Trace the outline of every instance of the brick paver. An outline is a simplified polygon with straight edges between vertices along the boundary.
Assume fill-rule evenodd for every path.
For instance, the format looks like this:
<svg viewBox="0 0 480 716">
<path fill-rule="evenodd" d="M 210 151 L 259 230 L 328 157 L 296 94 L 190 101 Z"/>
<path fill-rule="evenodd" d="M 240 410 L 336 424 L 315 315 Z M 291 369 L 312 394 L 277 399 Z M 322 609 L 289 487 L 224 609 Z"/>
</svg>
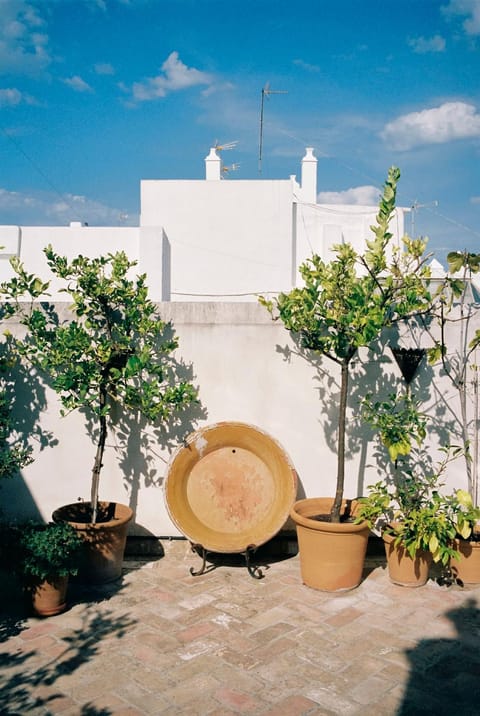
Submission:
<svg viewBox="0 0 480 716">
<path fill-rule="evenodd" d="M 187 716 L 229 716 L 235 714 L 260 714 L 264 716 L 405 716 L 419 714 L 479 714 L 480 699 L 480 588 L 441 586 L 433 579 L 420 589 L 400 588 L 390 583 L 381 557 L 368 558 L 363 583 L 354 591 L 337 595 L 318 592 L 301 585 L 298 556 L 271 562 L 263 580 L 252 579 L 243 566 L 222 566 L 204 575 L 192 578 L 188 569 L 199 564 L 185 540 L 164 541 L 165 555 L 156 561 L 126 561 L 122 581 L 89 590 L 75 586 L 70 590 L 71 606 L 67 613 L 45 620 L 25 616 L 15 593 L 4 594 L 0 636 L 0 713 L 7 715 L 118 716 L 181 714 Z"/>
</svg>

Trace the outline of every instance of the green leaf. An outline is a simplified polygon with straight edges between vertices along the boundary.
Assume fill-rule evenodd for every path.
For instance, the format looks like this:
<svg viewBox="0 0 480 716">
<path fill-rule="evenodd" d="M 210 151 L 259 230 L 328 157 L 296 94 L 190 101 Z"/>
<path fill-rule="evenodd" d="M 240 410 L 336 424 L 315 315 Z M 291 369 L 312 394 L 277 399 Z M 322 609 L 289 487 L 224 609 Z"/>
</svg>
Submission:
<svg viewBox="0 0 480 716">
<path fill-rule="evenodd" d="M 439 547 L 439 542 L 437 536 L 434 534 L 432 534 L 429 540 L 428 547 L 429 545 L 429 551 L 434 555 L 436 554 Z"/>
<path fill-rule="evenodd" d="M 467 539 L 471 536 L 472 529 L 468 522 L 464 521 L 466 522 L 459 523 L 457 526 L 457 530 L 463 539 Z"/>
<path fill-rule="evenodd" d="M 471 508 L 473 507 L 473 501 L 471 496 L 469 492 L 465 490 L 459 489 L 456 492 L 456 496 L 459 504 L 464 507 Z"/>
<path fill-rule="evenodd" d="M 126 375 L 131 376 L 135 375 L 142 369 L 142 362 L 137 355 L 133 355 L 128 358 L 126 366 Z"/>
<path fill-rule="evenodd" d="M 465 262 L 464 252 L 455 251 L 447 254 L 447 260 L 449 267 L 450 273 L 456 273 L 460 271 L 464 266 Z"/>
</svg>

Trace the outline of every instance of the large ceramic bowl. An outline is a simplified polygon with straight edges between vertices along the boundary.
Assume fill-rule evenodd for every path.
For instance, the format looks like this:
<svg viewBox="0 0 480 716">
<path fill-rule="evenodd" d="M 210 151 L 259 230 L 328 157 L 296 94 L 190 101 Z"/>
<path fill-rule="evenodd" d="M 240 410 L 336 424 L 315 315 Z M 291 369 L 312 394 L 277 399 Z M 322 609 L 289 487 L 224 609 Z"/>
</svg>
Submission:
<svg viewBox="0 0 480 716">
<path fill-rule="evenodd" d="M 251 546 L 258 547 L 274 536 L 285 523 L 296 497 L 297 482 L 295 471 L 287 455 L 279 443 L 262 430 L 247 424 L 236 422 L 221 422 L 192 433 L 173 456 L 168 468 L 165 489 L 166 505 L 172 521 L 189 540 L 209 551 L 223 553 L 241 553 Z"/>
</svg>

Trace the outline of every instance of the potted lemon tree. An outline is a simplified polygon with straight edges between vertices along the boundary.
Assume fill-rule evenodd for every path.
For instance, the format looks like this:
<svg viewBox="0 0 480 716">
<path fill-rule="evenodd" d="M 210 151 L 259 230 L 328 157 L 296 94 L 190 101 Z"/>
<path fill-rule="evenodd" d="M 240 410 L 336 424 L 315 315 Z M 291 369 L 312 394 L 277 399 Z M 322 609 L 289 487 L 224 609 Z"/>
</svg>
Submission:
<svg viewBox="0 0 480 716">
<path fill-rule="evenodd" d="M 100 582 L 113 580 L 120 576 L 128 525 L 134 514 L 129 506 L 99 499 L 99 485 L 107 434 L 114 424 L 113 414 L 120 411 L 134 418 L 141 416 L 151 423 L 167 423 L 197 400 L 197 390 L 190 381 L 179 378 L 173 356 L 179 342 L 171 329 L 167 331 L 154 303 L 149 299 L 145 275 L 130 277 L 135 264 L 123 251 L 95 258 L 79 256 L 70 261 L 58 254 L 49 246 L 44 251 L 51 273 L 65 285 L 62 289 L 71 301 L 68 316 L 63 320 L 51 305 L 38 300 L 48 292 L 49 282 L 27 272 L 18 258 L 11 261 L 16 276 L 1 286 L 8 314 L 17 316 L 26 329 L 25 338 L 15 340 L 18 353 L 42 374 L 59 396 L 63 414 L 79 409 L 93 428 L 94 455 L 89 499 L 61 507 L 53 515 L 54 520 L 71 522 L 84 536 L 86 558 L 80 576 L 89 581 Z"/>
<path fill-rule="evenodd" d="M 389 171 L 380 203 L 372 238 L 366 241 L 365 252 L 359 253 L 348 243 L 334 247 L 335 257 L 330 263 L 315 254 L 299 268 L 304 284 L 271 300 L 260 299 L 275 319 L 280 319 L 304 348 L 328 359 L 338 366 L 340 373 L 340 386 L 338 406 L 336 491 L 333 498 L 308 497 L 295 503 L 291 515 L 297 526 L 302 576 L 304 583 L 315 588 L 332 591 L 355 588 L 361 579 L 369 530 L 366 522 L 358 524 L 354 521 L 356 503 L 350 499 L 344 499 L 347 410 L 351 364 L 361 348 L 368 347 L 381 336 L 384 329 L 396 321 L 429 310 L 431 301 L 428 285 L 429 272 L 424 254 L 426 242 L 403 237 L 403 249 L 392 247 L 392 235 L 388 227 L 394 216 L 397 184 L 400 176 L 399 170 L 393 166 Z M 321 554 L 327 557 L 326 563 L 321 563 Z"/>
</svg>

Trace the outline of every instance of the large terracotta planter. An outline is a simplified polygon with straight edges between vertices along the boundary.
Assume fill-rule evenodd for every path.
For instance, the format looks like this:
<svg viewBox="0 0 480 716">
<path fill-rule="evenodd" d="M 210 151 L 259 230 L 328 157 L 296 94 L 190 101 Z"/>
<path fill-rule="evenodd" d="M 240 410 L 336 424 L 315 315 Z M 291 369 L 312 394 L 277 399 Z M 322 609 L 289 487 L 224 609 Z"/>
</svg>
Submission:
<svg viewBox="0 0 480 716">
<path fill-rule="evenodd" d="M 65 611 L 67 604 L 66 598 L 69 580 L 68 576 L 49 579 L 42 582 L 33 584 L 28 587 L 28 591 L 31 596 L 33 612 L 38 616 L 47 617 L 56 615 Z"/>
<path fill-rule="evenodd" d="M 403 546 L 394 544 L 395 536 L 386 533 L 382 534 L 386 553 L 389 577 L 392 582 L 400 586 L 415 587 L 419 587 L 425 585 L 428 579 L 430 566 L 432 561 L 432 557 L 431 553 L 423 550 L 418 552 L 414 559 L 410 556 Z"/>
<path fill-rule="evenodd" d="M 454 540 L 454 547 L 461 555 L 460 559 L 450 559 L 450 568 L 456 580 L 466 585 L 480 583 L 480 542 L 476 541 L 471 541 L 458 538 Z"/>
<path fill-rule="evenodd" d="M 333 502 L 332 498 L 308 498 L 297 501 L 294 505 L 290 514 L 296 525 L 300 559 L 301 576 L 304 584 L 315 589 L 331 592 L 350 590 L 358 586 L 361 581 L 369 534 L 369 529 L 365 521 L 359 524 L 346 521 L 336 524 L 314 518 L 319 515 L 329 515 Z M 356 507 L 355 501 L 344 500 L 342 515 L 350 514 L 354 515 Z"/>
<path fill-rule="evenodd" d="M 132 510 L 127 506 L 120 503 L 110 502 L 99 502 L 98 520 L 94 525 L 90 521 L 91 517 L 90 502 L 78 502 L 61 507 L 54 512 L 52 516 L 54 521 L 65 521 L 70 523 L 80 534 L 84 541 L 83 557 L 79 568 L 78 579 L 82 582 L 98 584 L 116 580 L 121 576 L 123 559 L 129 523 L 133 516 Z"/>
</svg>

